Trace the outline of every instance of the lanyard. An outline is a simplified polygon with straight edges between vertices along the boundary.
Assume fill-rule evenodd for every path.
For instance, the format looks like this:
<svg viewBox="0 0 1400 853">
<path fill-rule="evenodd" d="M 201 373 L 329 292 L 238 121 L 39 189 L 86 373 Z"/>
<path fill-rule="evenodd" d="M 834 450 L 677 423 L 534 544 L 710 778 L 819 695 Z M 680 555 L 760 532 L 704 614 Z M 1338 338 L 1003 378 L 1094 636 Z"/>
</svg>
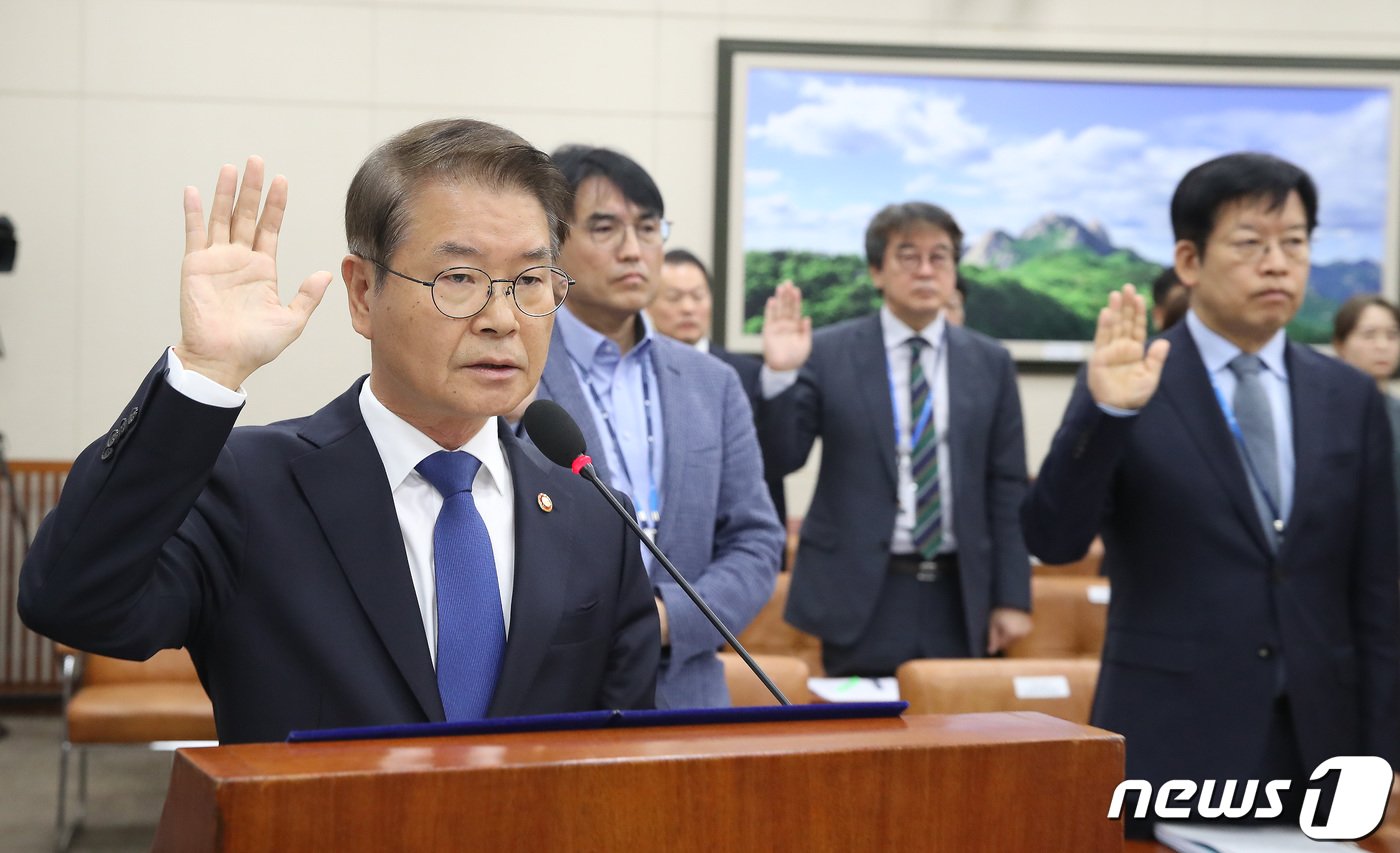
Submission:
<svg viewBox="0 0 1400 853">
<path fill-rule="evenodd" d="M 1284 524 L 1279 507 L 1274 498 L 1267 489 L 1245 442 L 1241 428 L 1222 392 L 1215 380 L 1214 376 L 1209 376 L 1211 385 L 1231 433 L 1235 440 L 1244 461 L 1248 473 L 1262 497 L 1273 520 L 1272 527 L 1276 533 L 1283 534 Z"/>
<path fill-rule="evenodd" d="M 660 499 L 655 474 L 656 464 L 655 455 L 656 449 L 651 412 L 651 398 L 648 368 L 655 369 L 653 352 L 648 351 L 647 363 L 640 365 L 647 441 L 647 478 L 645 499 L 639 494 L 633 495 L 640 524 L 647 535 L 654 540 L 659 529 L 660 509 Z M 594 385 L 590 370 L 575 358 L 566 348 L 566 352 L 581 375 L 600 414 L 615 450 L 618 464 L 628 481 L 630 491 L 639 492 L 636 482 L 630 472 L 623 449 L 609 410 Z M 610 385 L 609 398 L 613 394 Z"/>
<path fill-rule="evenodd" d="M 926 376 L 929 383 L 930 392 L 909 433 L 909 442 L 907 446 L 911 450 L 917 443 L 925 428 L 929 427 L 932 421 L 933 391 L 943 355 L 944 348 L 941 343 L 937 345 L 930 344 L 934 350 L 934 363 L 932 371 Z M 901 446 L 900 440 L 904 433 L 899 412 L 898 393 L 890 360 L 887 356 L 886 362 L 887 374 L 891 400 L 893 420 L 897 446 Z M 910 362 L 910 378 L 912 384 L 913 358 Z"/>
</svg>

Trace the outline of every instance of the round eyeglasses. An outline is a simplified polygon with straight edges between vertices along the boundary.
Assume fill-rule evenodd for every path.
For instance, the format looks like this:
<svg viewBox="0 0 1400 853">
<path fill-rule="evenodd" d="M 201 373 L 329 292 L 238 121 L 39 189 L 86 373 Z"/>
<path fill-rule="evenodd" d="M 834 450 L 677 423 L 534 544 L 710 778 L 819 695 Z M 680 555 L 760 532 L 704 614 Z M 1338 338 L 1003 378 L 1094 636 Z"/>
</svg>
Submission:
<svg viewBox="0 0 1400 853">
<path fill-rule="evenodd" d="M 562 270 L 551 266 L 537 266 L 528 268 L 512 279 L 493 279 L 485 270 L 464 266 L 454 267 L 441 271 L 431 282 L 403 274 L 372 258 L 367 258 L 383 271 L 403 279 L 431 288 L 432 300 L 439 311 L 449 318 L 458 319 L 470 318 L 484 310 L 494 293 L 494 284 L 503 284 L 520 312 L 528 316 L 543 317 L 552 314 L 562 305 L 575 281 Z"/>
</svg>

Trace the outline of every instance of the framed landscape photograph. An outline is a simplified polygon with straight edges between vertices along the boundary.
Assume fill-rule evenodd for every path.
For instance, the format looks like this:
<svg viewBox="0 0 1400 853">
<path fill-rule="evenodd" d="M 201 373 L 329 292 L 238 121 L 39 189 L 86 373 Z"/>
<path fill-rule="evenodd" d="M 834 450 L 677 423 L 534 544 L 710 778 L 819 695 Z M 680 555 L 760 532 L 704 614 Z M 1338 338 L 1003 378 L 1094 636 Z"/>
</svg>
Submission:
<svg viewBox="0 0 1400 853">
<path fill-rule="evenodd" d="M 1318 184 L 1320 200 L 1308 294 L 1289 331 L 1297 341 L 1326 343 L 1336 307 L 1353 293 L 1397 294 L 1397 146 L 1400 61 L 1365 59 L 1093 53 L 722 41 L 720 45 L 714 266 L 722 334 L 730 349 L 758 351 L 764 302 L 782 280 L 792 279 L 803 291 L 805 309 L 818 327 L 868 313 L 881 304 L 867 271 L 864 231 L 873 214 L 887 203 L 921 199 L 948 208 L 966 234 L 959 274 L 966 284 L 967 325 L 1005 341 L 1020 362 L 1074 364 L 1084 359 L 1098 311 L 1110 290 L 1130 281 L 1145 289 L 1173 256 L 1170 195 L 1186 170 L 1219 154 L 1245 150 L 1272 152 L 1306 169 Z"/>
</svg>

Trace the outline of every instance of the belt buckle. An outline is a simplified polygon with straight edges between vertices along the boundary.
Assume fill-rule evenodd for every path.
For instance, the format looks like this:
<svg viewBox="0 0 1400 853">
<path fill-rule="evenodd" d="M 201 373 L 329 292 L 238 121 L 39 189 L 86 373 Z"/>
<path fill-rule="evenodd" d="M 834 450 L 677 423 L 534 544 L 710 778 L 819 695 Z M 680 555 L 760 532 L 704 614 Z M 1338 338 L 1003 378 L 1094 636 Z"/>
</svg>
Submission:
<svg viewBox="0 0 1400 853">
<path fill-rule="evenodd" d="M 937 562 L 933 560 L 921 560 L 918 565 L 915 575 L 917 582 L 932 582 L 937 580 L 939 575 L 939 568 Z"/>
</svg>

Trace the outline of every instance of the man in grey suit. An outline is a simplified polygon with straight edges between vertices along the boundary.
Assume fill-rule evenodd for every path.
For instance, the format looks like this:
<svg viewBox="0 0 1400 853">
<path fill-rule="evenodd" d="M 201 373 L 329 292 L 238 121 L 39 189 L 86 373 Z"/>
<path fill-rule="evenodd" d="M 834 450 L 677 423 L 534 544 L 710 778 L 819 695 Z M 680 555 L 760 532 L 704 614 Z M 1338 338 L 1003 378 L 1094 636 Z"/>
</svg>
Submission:
<svg viewBox="0 0 1400 853">
<path fill-rule="evenodd" d="M 1021 410 L 1013 365 L 1007 350 L 989 338 L 947 322 L 944 310 L 955 283 L 962 233 L 951 215 L 930 203 L 912 202 L 884 207 L 867 228 L 866 251 L 871 277 L 886 302 L 877 314 L 846 321 L 812 334 L 810 319 L 801 316 L 801 294 L 791 282 L 782 283 L 765 310 L 762 439 L 765 456 L 784 474 L 803 465 L 815 438 L 823 438 L 822 464 L 813 501 L 803 524 L 786 615 L 788 622 L 822 638 L 823 662 L 829 675 L 887 676 L 909 658 L 979 656 L 998 652 L 1030 630 L 1029 558 L 1022 540 L 1018 511 L 1027 483 Z"/>
<path fill-rule="evenodd" d="M 552 158 L 576 193 L 571 224 L 559 260 L 576 278 L 569 308 L 560 311 L 537 395 L 561 404 L 578 421 L 601 478 L 632 497 L 641 524 L 716 613 L 735 633 L 743 629 L 770 598 L 785 541 L 767 490 L 750 406 L 736 373 L 725 364 L 675 340 L 655 334 L 642 309 L 652 302 L 659 280 L 667 228 L 660 191 L 641 165 L 610 149 L 569 146 L 556 151 Z M 661 619 L 663 651 L 656 700 L 660 708 L 723 706 L 730 704 L 722 666 L 715 653 L 724 640 L 663 569 L 644 552 Z"/>
</svg>

